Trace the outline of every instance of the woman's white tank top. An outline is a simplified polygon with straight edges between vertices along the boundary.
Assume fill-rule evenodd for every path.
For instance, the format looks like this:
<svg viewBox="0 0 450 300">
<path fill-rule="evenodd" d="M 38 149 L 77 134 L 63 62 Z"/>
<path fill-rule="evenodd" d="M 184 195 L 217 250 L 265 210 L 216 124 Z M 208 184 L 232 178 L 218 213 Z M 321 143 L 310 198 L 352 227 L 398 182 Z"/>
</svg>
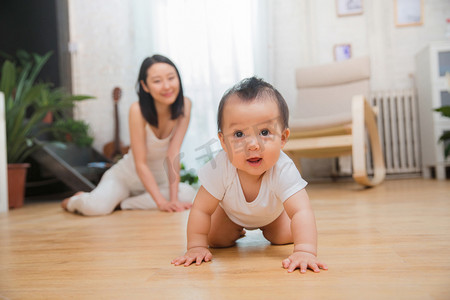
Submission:
<svg viewBox="0 0 450 300">
<path fill-rule="evenodd" d="M 148 123 L 145 127 L 146 133 L 147 163 L 158 185 L 165 184 L 168 182 L 168 175 L 166 169 L 166 162 L 165 162 L 170 141 L 173 135 L 174 128 L 167 138 L 160 139 L 156 136 Z M 135 166 L 132 148 L 129 151 L 113 168 L 120 172 L 123 172 L 125 176 L 129 176 L 138 177 Z"/>
</svg>

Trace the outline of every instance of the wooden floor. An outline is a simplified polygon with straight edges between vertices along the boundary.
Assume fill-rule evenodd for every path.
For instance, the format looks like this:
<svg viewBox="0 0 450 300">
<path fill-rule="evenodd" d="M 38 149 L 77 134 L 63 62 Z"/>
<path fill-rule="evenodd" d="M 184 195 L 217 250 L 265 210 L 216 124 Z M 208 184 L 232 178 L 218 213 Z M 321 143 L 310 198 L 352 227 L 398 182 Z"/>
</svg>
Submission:
<svg viewBox="0 0 450 300">
<path fill-rule="evenodd" d="M 353 183 L 309 184 L 308 189 L 316 215 L 319 234 L 319 255 L 329 266 L 329 271 L 288 274 L 281 266 L 281 262 L 292 250 L 292 246 L 271 246 L 258 231 L 251 231 L 232 248 L 213 250 L 213 261 L 196 267 L 175 267 L 170 264 L 171 259 L 183 253 L 185 248 L 185 228 L 188 212 L 171 214 L 154 211 L 117 211 L 107 217 L 83 217 L 63 212 L 57 202 L 34 203 L 0 215 L 0 299 L 384 299 L 450 299 L 450 181 L 414 179 L 389 180 L 374 189 L 363 190 Z"/>
</svg>

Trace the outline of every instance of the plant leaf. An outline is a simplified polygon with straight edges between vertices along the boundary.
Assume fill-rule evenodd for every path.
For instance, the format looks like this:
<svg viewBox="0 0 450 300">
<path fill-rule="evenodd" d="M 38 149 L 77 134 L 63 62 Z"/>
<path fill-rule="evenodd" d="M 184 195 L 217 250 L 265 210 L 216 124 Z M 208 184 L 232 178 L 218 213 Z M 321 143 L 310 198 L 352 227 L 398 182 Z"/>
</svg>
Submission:
<svg viewBox="0 0 450 300">
<path fill-rule="evenodd" d="M 2 75 L 0 82 L 0 91 L 1 91 L 5 94 L 5 98 L 9 97 L 13 91 L 16 81 L 16 69 L 14 65 L 11 61 L 6 61 L 3 65 L 1 73 Z"/>
<path fill-rule="evenodd" d="M 55 112 L 58 117 L 66 115 L 67 109 L 73 107 L 76 101 L 80 101 L 94 98 L 86 95 L 71 95 L 60 88 L 52 88 L 53 83 L 35 83 L 37 77 L 53 53 L 49 52 L 42 56 L 34 53 L 29 53 L 20 49 L 16 55 L 17 64 L 10 60 L 4 61 L 1 68 L 0 89 L 5 93 L 7 154 L 9 163 L 21 162 L 36 149 L 36 137 L 46 131 L 54 132 L 57 130 L 50 126 L 42 126 L 42 120 L 48 112 Z"/>
<path fill-rule="evenodd" d="M 448 131 L 444 132 L 439 138 L 439 141 L 445 142 L 446 140 L 450 140 L 450 131 Z"/>
<path fill-rule="evenodd" d="M 441 115 L 446 117 L 450 117 L 450 106 L 442 106 L 442 107 L 434 109 L 434 111 L 439 112 L 441 112 Z"/>
</svg>

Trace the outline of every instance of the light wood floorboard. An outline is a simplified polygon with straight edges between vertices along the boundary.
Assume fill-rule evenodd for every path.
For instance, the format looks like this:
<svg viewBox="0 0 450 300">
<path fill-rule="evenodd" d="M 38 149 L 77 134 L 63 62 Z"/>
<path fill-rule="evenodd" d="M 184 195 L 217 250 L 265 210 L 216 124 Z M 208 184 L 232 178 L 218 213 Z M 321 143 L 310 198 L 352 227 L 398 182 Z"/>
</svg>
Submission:
<svg viewBox="0 0 450 300">
<path fill-rule="evenodd" d="M 319 234 L 319 255 L 329 266 L 329 271 L 288 274 L 281 266 L 281 262 L 292 250 L 292 245 L 272 246 L 262 236 L 260 231 L 249 231 L 236 247 L 213 250 L 213 261 L 200 266 L 176 267 L 170 264 L 171 259 L 183 253 L 185 248 L 185 228 L 188 212 L 170 214 L 156 211 L 117 211 L 107 217 L 83 217 L 63 212 L 57 202 L 34 203 L 0 215 L 0 299 L 402 299 L 450 299 L 450 181 L 415 179 L 388 180 L 373 189 L 362 189 L 353 182 L 318 184 L 311 184 L 307 187 L 316 215 Z"/>
</svg>

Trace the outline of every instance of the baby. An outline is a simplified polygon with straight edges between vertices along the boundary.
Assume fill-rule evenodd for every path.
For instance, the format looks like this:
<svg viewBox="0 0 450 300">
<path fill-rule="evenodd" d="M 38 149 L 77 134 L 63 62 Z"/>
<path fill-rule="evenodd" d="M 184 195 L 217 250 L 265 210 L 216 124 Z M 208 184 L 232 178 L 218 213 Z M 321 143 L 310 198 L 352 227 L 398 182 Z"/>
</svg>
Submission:
<svg viewBox="0 0 450 300">
<path fill-rule="evenodd" d="M 199 265 L 212 259 L 212 255 L 208 247 L 227 247 L 235 245 L 236 240 L 245 235 L 245 229 L 260 229 L 267 240 L 276 245 L 294 243 L 293 253 L 282 262 L 282 266 L 290 272 L 298 268 L 302 274 L 309 268 L 315 272 L 319 272 L 320 268 L 327 269 L 326 265 L 317 259 L 317 234 L 314 216 L 305 187 L 307 183 L 301 176 L 290 158 L 281 151 L 288 139 L 290 132 L 288 126 L 289 111 L 286 102 L 276 89 L 261 79 L 253 77 L 240 82 L 224 94 L 219 105 L 218 114 L 218 134 L 223 150 L 212 160 L 199 170 L 199 178 L 202 183 L 190 212 L 187 229 L 187 251 L 184 255 L 173 260 L 171 264 L 188 266 L 194 262 Z"/>
</svg>

